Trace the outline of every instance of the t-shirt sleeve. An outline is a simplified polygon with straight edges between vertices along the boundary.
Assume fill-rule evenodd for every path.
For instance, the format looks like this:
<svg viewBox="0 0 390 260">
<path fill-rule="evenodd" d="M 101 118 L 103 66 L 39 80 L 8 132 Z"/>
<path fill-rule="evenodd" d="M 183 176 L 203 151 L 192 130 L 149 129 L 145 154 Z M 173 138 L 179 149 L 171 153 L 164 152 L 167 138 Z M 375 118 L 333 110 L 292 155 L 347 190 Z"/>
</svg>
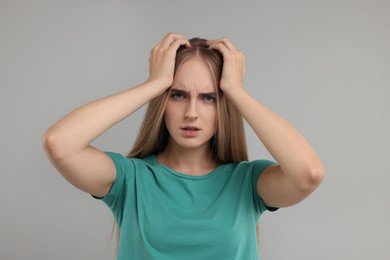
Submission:
<svg viewBox="0 0 390 260">
<path fill-rule="evenodd" d="M 111 152 L 105 152 L 113 161 L 116 168 L 116 177 L 108 193 L 103 197 L 99 197 L 93 196 L 94 198 L 102 200 L 112 211 L 115 218 L 116 218 L 118 225 L 120 225 L 122 219 L 123 211 L 123 206 L 128 186 L 127 183 L 131 180 L 131 176 L 134 171 L 132 171 L 134 167 L 130 159 L 125 157 L 120 154 Z"/>
<path fill-rule="evenodd" d="M 260 195 L 258 194 L 257 189 L 257 183 L 260 176 L 263 171 L 270 166 L 275 165 L 276 163 L 272 161 L 268 160 L 256 160 L 251 162 L 252 190 L 253 188 L 254 201 L 256 208 L 256 209 L 260 214 L 267 210 L 271 211 L 275 211 L 279 208 L 270 207 L 266 205 Z"/>
</svg>

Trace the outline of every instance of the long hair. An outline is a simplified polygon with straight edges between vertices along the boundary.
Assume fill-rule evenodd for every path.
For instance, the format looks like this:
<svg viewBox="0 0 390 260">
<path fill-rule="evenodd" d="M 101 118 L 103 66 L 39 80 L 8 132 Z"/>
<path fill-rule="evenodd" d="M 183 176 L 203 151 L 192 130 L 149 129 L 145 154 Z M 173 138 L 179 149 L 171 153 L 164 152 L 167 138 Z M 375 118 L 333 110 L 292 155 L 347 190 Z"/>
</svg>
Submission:
<svg viewBox="0 0 390 260">
<path fill-rule="evenodd" d="M 210 49 L 205 39 L 197 38 L 193 38 L 189 40 L 192 47 L 181 46 L 177 51 L 175 63 L 175 73 L 182 64 L 194 57 L 200 58 L 206 62 L 209 67 L 213 77 L 214 85 L 216 87 L 217 99 L 217 129 L 216 133 L 210 141 L 210 145 L 214 158 L 220 163 L 228 163 L 232 162 L 237 163 L 241 161 L 248 160 L 246 141 L 242 117 L 230 100 L 226 99 L 219 87 L 223 64 L 223 56 L 218 50 Z M 164 150 L 168 142 L 169 134 L 164 121 L 164 114 L 165 108 L 169 95 L 170 89 L 167 89 L 164 93 L 150 101 L 139 132 L 132 149 L 128 154 L 127 157 L 143 158 L 149 155 L 161 153 Z"/>
<path fill-rule="evenodd" d="M 210 139 L 210 147 L 215 160 L 219 163 L 236 163 L 248 160 L 247 148 L 242 116 L 230 100 L 227 99 L 219 87 L 220 80 L 223 66 L 223 56 L 218 50 L 210 49 L 206 39 L 198 38 L 189 39 L 191 47 L 181 46 L 177 51 L 174 71 L 175 75 L 180 66 L 190 59 L 196 57 L 202 59 L 209 66 L 213 79 L 214 85 L 216 89 L 217 121 L 217 127 L 216 134 Z M 142 158 L 152 155 L 156 155 L 165 150 L 169 138 L 169 134 L 164 121 L 164 114 L 165 108 L 169 95 L 170 89 L 167 89 L 165 92 L 150 101 L 137 137 L 132 148 L 126 157 L 131 158 Z M 119 242 L 119 231 L 117 228 L 117 242 Z M 257 225 L 256 231 L 259 238 L 259 230 Z"/>
</svg>

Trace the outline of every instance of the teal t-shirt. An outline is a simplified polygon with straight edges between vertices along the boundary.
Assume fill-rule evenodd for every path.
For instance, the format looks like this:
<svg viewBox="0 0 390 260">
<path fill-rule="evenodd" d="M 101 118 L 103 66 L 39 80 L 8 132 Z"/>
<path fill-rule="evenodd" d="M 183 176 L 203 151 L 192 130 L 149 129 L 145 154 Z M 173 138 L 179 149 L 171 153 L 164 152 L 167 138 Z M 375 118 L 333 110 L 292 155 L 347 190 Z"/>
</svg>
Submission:
<svg viewBox="0 0 390 260">
<path fill-rule="evenodd" d="M 116 167 L 117 173 L 116 179 L 107 195 L 101 199 L 105 202 L 112 211 L 120 231 L 120 236 L 117 259 L 122 260 L 134 259 L 181 260 L 224 259 L 247 260 L 258 259 L 258 249 L 256 233 L 256 225 L 260 216 L 267 208 L 258 194 L 256 184 L 259 176 L 263 170 L 275 162 L 266 160 L 246 161 L 236 164 L 222 164 L 209 173 L 201 176 L 193 176 L 181 173 L 159 163 L 154 155 L 149 156 L 143 159 L 128 158 L 116 153 L 107 152 L 114 162 Z"/>
</svg>

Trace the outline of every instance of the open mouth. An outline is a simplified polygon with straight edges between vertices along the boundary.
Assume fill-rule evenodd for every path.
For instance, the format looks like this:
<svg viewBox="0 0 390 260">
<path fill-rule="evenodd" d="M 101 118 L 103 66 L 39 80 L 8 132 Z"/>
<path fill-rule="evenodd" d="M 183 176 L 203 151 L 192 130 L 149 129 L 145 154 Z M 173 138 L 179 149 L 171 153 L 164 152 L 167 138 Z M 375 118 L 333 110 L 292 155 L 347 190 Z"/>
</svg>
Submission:
<svg viewBox="0 0 390 260">
<path fill-rule="evenodd" d="M 199 128 L 195 127 L 185 127 L 181 128 L 182 130 L 191 131 L 196 131 L 201 130 Z"/>
<path fill-rule="evenodd" d="M 186 127 L 182 127 L 181 130 L 183 135 L 187 137 L 194 137 L 198 136 L 198 132 L 199 133 L 201 129 L 196 127 L 188 126 Z"/>
</svg>

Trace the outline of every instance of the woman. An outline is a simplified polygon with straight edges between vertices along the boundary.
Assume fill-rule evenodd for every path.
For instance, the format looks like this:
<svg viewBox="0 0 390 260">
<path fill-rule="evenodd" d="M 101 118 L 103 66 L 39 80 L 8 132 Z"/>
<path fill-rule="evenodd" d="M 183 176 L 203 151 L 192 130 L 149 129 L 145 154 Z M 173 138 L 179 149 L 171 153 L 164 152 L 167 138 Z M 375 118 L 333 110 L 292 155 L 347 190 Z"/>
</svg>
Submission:
<svg viewBox="0 0 390 260">
<path fill-rule="evenodd" d="M 323 177 L 323 164 L 308 142 L 288 123 L 250 96 L 243 88 L 244 56 L 227 38 L 208 41 L 196 38 L 189 40 L 181 34 L 169 33 L 151 50 L 149 76 L 146 82 L 135 87 L 85 105 L 68 114 L 46 131 L 44 138 L 44 147 L 48 157 L 62 175 L 74 186 L 104 201 L 112 210 L 120 231 L 118 259 L 258 259 L 258 253 L 255 228 L 261 214 L 265 211 L 293 205 L 307 197 L 319 184 Z M 92 141 L 111 127 L 150 101 L 137 141 L 127 158 L 115 153 L 103 152 L 89 145 Z M 247 154 L 242 119 L 246 120 L 278 164 L 265 160 L 247 161 Z"/>
</svg>

